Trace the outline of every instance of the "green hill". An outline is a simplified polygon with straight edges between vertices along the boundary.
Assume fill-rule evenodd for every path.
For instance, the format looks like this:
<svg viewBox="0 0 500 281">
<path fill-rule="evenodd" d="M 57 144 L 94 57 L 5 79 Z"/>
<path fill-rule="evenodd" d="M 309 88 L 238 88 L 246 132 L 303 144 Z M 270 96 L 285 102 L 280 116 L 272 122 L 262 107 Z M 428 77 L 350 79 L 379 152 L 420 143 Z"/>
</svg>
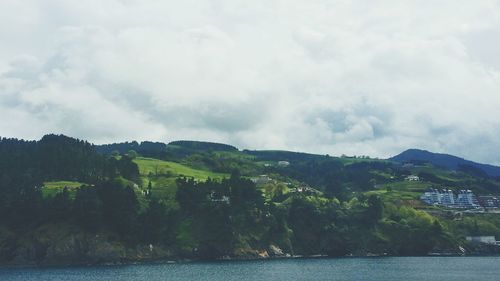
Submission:
<svg viewBox="0 0 500 281">
<path fill-rule="evenodd" d="M 493 177 L 500 177 L 500 167 L 491 165 L 478 163 L 471 161 L 462 158 L 447 154 L 428 152 L 430 151 L 415 149 L 409 149 L 389 159 L 401 163 L 430 163 L 438 167 L 443 167 L 449 169 L 466 171 L 470 173 L 474 173 L 478 175 L 485 175 Z"/>
<path fill-rule="evenodd" d="M 44 196 L 53 196 L 66 188 L 69 190 L 70 194 L 74 195 L 75 191 L 84 184 L 84 183 L 73 181 L 48 181 L 43 184 L 43 192 Z"/>
<path fill-rule="evenodd" d="M 429 188 L 458 190 L 470 189 L 477 195 L 500 195 L 500 180 L 468 169 L 451 169 L 426 162 L 402 163 L 365 157 L 338 157 L 286 151 L 242 151 L 227 145 L 199 142 L 175 142 L 168 145 L 148 142 L 139 143 L 133 142 L 102 146 L 100 151 L 90 143 L 63 136 L 50 135 L 39 141 L 0 139 L 0 264 L 23 263 L 48 264 L 67 260 L 76 263 L 92 263 L 130 261 L 149 259 L 196 259 L 251 258 L 292 255 L 322 255 L 335 256 L 381 254 L 394 255 L 425 255 L 431 253 L 459 253 L 465 248 L 468 252 L 485 251 L 465 241 L 466 235 L 493 235 L 500 239 L 499 215 L 494 212 L 482 212 L 425 205 L 419 196 Z"/>
<path fill-rule="evenodd" d="M 166 161 L 150 158 L 139 157 L 133 160 L 139 167 L 140 174 L 144 177 L 149 176 L 157 176 L 174 177 L 183 176 L 188 177 L 192 177 L 199 180 L 206 180 L 207 178 L 220 179 L 228 176 L 228 174 L 218 173 L 213 172 L 204 170 L 195 169 L 179 163 L 168 161 Z"/>
</svg>

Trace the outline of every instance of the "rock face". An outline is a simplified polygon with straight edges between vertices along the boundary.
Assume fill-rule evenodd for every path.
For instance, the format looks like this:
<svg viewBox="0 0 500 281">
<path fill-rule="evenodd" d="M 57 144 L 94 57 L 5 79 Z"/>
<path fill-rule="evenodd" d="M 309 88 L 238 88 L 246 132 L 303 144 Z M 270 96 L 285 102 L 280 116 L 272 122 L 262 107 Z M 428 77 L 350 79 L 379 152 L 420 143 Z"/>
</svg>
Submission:
<svg viewBox="0 0 500 281">
<path fill-rule="evenodd" d="M 105 237 L 97 235 L 93 237 L 89 235 L 71 235 L 62 240 L 52 242 L 56 243 L 50 243 L 47 249 L 46 254 L 42 262 L 47 263 L 58 263 L 66 261 L 75 263 L 82 262 L 90 263 L 113 262 L 118 262 L 126 258 L 125 248 L 122 244 L 117 242 L 111 243 Z"/>
<path fill-rule="evenodd" d="M 31 234 L 19 238 L 15 241 L 11 240 L 6 241 L 7 238 L 0 238 L 0 263 L 19 265 L 23 265 L 38 264 L 42 265 L 61 264 L 86 264 L 109 263 L 119 263 L 129 261 L 149 260 L 163 258 L 167 258 L 171 256 L 170 252 L 162 246 L 156 245 L 140 245 L 133 247 L 128 247 L 116 237 L 108 233 L 91 234 L 67 225 L 61 226 L 45 226 Z M 9 244 L 11 248 L 7 247 Z"/>
<path fill-rule="evenodd" d="M 15 265 L 53 265 L 76 264 L 112 264 L 163 259 L 177 259 L 186 256 L 179 252 L 173 253 L 166 246 L 147 244 L 131 245 L 126 243 L 118 236 L 111 232 L 101 231 L 97 233 L 92 233 L 68 223 L 44 225 L 32 232 L 17 235 L 4 229 L 0 229 L 0 264 Z M 278 246 L 272 245 L 268 247 L 257 247 L 244 243 L 229 255 L 219 258 L 226 259 L 262 259 L 287 256 Z M 201 258 L 191 254 L 191 258 Z"/>
<path fill-rule="evenodd" d="M 233 256 L 227 258 L 230 259 L 234 258 L 237 259 L 253 259 L 266 258 L 270 257 L 266 250 L 256 250 L 249 247 L 245 247 L 243 248 L 239 248 L 235 251 Z"/>
<path fill-rule="evenodd" d="M 275 245 L 270 245 L 269 247 L 269 251 L 268 251 L 271 257 L 283 257 L 287 256 L 282 249 Z"/>
<path fill-rule="evenodd" d="M 1 227 L 0 228 L 0 263 L 4 262 L 8 260 L 12 260 L 14 258 L 16 247 L 17 249 L 17 242 L 14 234 L 5 228 Z"/>
</svg>

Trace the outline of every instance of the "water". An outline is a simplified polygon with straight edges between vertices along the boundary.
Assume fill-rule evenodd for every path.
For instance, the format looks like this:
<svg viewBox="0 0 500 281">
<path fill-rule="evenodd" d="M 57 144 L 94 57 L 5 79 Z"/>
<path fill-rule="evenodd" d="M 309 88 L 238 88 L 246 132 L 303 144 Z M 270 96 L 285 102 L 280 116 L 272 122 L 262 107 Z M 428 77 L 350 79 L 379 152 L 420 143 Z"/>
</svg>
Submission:
<svg viewBox="0 0 500 281">
<path fill-rule="evenodd" d="M 500 257 L 388 257 L 384 258 L 352 258 L 330 259 L 294 259 L 280 260 L 194 263 L 162 264 L 150 264 L 115 266 L 69 267 L 25 268 L 0 268 L 0 281 L 40 281 L 51 280 L 62 281 L 129 280 L 134 281 L 157 280 L 199 280 L 216 281 L 231 280 L 244 281 L 257 280 L 261 281 L 272 280 L 305 280 L 309 281 L 320 280 L 403 280 L 407 281 L 414 280 L 500 280 Z"/>
</svg>

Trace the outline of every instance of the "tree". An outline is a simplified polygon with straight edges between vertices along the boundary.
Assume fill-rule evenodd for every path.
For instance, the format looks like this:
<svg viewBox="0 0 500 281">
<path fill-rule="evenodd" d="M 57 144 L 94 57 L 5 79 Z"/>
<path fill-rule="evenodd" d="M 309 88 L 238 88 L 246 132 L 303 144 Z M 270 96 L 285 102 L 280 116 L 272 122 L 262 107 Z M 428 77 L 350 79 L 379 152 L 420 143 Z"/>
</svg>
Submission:
<svg viewBox="0 0 500 281">
<path fill-rule="evenodd" d="M 126 155 L 123 155 L 120 160 L 118 160 L 117 164 L 120 175 L 122 176 L 126 179 L 133 181 L 137 183 L 140 182 L 140 176 L 138 167 L 136 163 L 134 163 L 130 157 Z"/>
<path fill-rule="evenodd" d="M 116 182 L 104 182 L 95 187 L 103 204 L 103 216 L 107 224 L 113 228 L 114 230 L 123 235 L 128 235 L 133 231 L 137 221 L 138 203 L 137 198 L 132 188 L 128 186 L 123 186 Z"/>
<path fill-rule="evenodd" d="M 74 202 L 73 207 L 73 212 L 77 221 L 80 225 L 86 229 L 94 231 L 98 229 L 102 225 L 103 219 L 103 203 L 95 187 L 87 186 L 83 186 L 78 189 L 76 193 Z"/>
<path fill-rule="evenodd" d="M 173 242 L 175 238 L 174 239 L 175 216 L 174 212 L 169 210 L 166 205 L 162 202 L 157 200 L 150 200 L 147 208 L 145 212 L 139 216 L 139 222 L 141 226 L 141 240 L 146 243 L 156 243 L 161 242 L 169 244 Z"/>
<path fill-rule="evenodd" d="M 376 195 L 370 195 L 367 200 L 368 207 L 366 211 L 367 215 L 368 215 L 368 219 L 370 223 L 375 224 L 378 220 L 382 218 L 383 210 L 384 208 L 383 203 L 380 197 Z"/>
<path fill-rule="evenodd" d="M 49 220 L 64 220 L 69 219 L 72 215 L 72 209 L 73 203 L 69 196 L 69 192 L 67 187 L 65 187 L 62 192 L 57 193 L 54 197 L 48 200 Z"/>
<path fill-rule="evenodd" d="M 130 150 L 127 152 L 127 156 L 131 159 L 133 159 L 137 158 L 138 154 L 135 150 Z"/>
</svg>

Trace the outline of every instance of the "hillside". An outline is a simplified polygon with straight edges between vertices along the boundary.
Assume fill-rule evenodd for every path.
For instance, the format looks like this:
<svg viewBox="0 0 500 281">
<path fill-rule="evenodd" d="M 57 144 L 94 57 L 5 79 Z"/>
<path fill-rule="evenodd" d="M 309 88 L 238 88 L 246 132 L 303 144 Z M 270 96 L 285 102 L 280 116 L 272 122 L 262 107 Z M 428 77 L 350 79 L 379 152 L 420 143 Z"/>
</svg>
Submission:
<svg viewBox="0 0 500 281">
<path fill-rule="evenodd" d="M 500 182 L 468 168 L 454 169 L 422 160 L 409 160 L 415 165 L 402 165 L 393 161 L 356 157 L 338 157 L 286 151 L 239 150 L 232 146 L 217 143 L 184 141 L 168 143 L 130 142 L 99 146 L 65 136 L 49 135 L 36 142 L 2 138 L 0 145 L 0 264 L 103 263 L 169 258 L 182 259 L 252 258 L 293 255 L 324 255 L 333 256 L 379 254 L 398 255 L 423 255 L 433 252 L 458 253 L 459 246 L 475 251 L 463 238 L 467 235 L 500 235 L 500 216 L 493 211 L 463 210 L 423 203 L 419 197 L 430 188 L 451 190 L 456 193 L 465 188 L 479 195 L 500 195 Z M 418 177 L 418 181 L 408 180 L 408 176 Z"/>
<path fill-rule="evenodd" d="M 495 166 L 486 164 L 482 164 L 467 160 L 462 158 L 447 154 L 435 153 L 424 150 L 414 149 L 409 149 L 389 159 L 400 163 L 420 163 L 418 162 L 430 163 L 438 167 L 443 167 L 448 169 L 459 170 L 467 170 L 474 172 L 484 173 L 489 176 L 494 177 L 500 177 L 500 167 Z"/>
</svg>

